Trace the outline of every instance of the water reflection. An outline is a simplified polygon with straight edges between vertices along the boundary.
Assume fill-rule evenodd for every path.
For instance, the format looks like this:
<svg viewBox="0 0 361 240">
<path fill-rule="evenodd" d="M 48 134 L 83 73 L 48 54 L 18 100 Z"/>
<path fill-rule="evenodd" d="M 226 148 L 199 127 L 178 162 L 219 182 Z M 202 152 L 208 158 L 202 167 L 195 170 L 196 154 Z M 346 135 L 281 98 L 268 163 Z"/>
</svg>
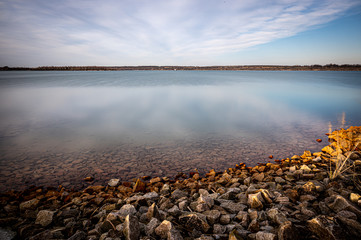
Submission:
<svg viewBox="0 0 361 240">
<path fill-rule="evenodd" d="M 108 81 L 104 75 L 95 74 L 89 81 L 77 75 L 79 82 L 67 79 L 66 74 L 46 73 L 45 77 L 38 72 L 35 78 L 44 77 L 42 81 L 38 80 L 31 87 L 26 77 L 16 78 L 17 84 L 9 80 L 7 85 L 1 80 L 0 97 L 0 166 L 1 172 L 0 189 L 21 184 L 66 185 L 81 186 L 81 179 L 87 175 L 94 175 L 99 182 L 115 177 L 127 180 L 140 175 L 173 175 L 180 171 L 186 171 L 197 168 L 204 172 L 212 168 L 221 170 L 241 162 L 252 165 L 266 161 L 269 154 L 273 154 L 277 158 L 289 157 L 294 154 L 301 154 L 304 150 L 319 151 L 327 142 L 324 133 L 333 131 L 335 127 L 344 127 L 361 124 L 360 99 L 360 88 L 349 79 L 346 85 L 340 84 L 342 76 L 336 81 L 335 75 L 330 82 L 325 77 L 318 81 L 304 81 L 312 76 L 317 79 L 318 73 L 284 73 L 293 80 L 288 82 L 280 72 L 281 81 L 274 77 L 270 79 L 260 73 L 245 81 L 249 74 L 215 72 L 214 76 L 207 73 L 180 73 L 176 76 L 164 75 L 152 85 L 152 79 L 142 79 L 146 76 L 142 73 L 134 73 L 133 83 L 128 72 L 123 79 L 121 73 L 113 73 Z M 193 74 L 196 83 L 192 85 L 188 74 Z M 102 75 L 100 87 L 94 83 Z M 316 142 L 317 137 L 324 140 L 321 144 Z M 176 82 L 169 80 L 162 82 L 167 76 Z M 150 73 L 160 77 L 159 73 Z M 341 95 L 339 91 L 348 92 Z"/>
</svg>

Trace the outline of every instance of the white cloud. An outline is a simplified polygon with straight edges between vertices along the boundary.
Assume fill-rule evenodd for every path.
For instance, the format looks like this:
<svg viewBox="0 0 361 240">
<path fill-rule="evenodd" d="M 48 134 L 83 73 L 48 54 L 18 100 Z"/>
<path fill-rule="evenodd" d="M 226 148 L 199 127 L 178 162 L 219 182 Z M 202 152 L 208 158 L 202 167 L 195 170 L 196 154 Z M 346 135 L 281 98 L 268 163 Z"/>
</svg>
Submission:
<svg viewBox="0 0 361 240">
<path fill-rule="evenodd" d="M 30 1 L 18 0 L 16 1 L 2 1 L 0 5 L 0 49 L 2 53 L 0 63 L 21 61 L 20 56 L 24 59 L 33 57 L 33 62 L 26 65 L 45 65 L 49 63 L 61 65 L 67 64 L 72 65 L 86 65 L 90 64 L 111 65 L 155 63 L 166 64 L 168 60 L 175 62 L 180 58 L 202 59 L 228 53 L 235 52 L 282 38 L 291 36 L 334 20 L 354 6 L 359 5 L 359 1 L 351 0 L 337 1 L 299 0 L 275 1 L 194 1 L 190 0 L 180 1 L 97 1 L 63 1 L 56 4 L 52 1 L 36 0 Z"/>
</svg>

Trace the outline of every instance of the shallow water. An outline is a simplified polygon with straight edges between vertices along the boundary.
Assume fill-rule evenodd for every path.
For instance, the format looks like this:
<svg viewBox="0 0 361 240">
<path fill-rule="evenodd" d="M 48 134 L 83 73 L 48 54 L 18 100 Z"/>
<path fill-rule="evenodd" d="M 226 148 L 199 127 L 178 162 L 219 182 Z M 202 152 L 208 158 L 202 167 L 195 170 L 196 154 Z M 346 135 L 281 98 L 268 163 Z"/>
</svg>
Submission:
<svg viewBox="0 0 361 240">
<path fill-rule="evenodd" d="M 267 161 L 270 154 L 279 159 L 301 153 L 305 150 L 318 151 L 328 142 L 325 134 L 331 130 L 352 125 L 361 125 L 361 72 L 283 72 L 249 71 L 128 71 L 106 72 L 0 72 L 0 191 L 11 188 L 20 189 L 31 184 L 74 187 L 79 188 L 86 184 L 81 180 L 86 176 L 95 176 L 95 183 L 103 183 L 112 177 L 127 180 L 144 175 L 157 176 L 173 176 L 181 171 L 186 172 L 197 169 L 203 173 L 213 168 L 223 170 L 241 162 L 251 165 Z M 323 143 L 316 143 L 317 138 L 323 139 Z"/>
</svg>

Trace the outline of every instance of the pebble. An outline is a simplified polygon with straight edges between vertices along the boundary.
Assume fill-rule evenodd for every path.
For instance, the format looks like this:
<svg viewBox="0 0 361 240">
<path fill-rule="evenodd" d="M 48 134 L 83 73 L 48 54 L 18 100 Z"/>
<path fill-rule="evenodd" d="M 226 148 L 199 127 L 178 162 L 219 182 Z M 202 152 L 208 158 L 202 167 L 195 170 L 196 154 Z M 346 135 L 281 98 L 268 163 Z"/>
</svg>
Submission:
<svg viewBox="0 0 361 240">
<path fill-rule="evenodd" d="M 0 207 L 0 225 L 10 229 L 10 234 L 17 234 L 16 238 L 45 239 L 171 239 L 179 240 L 184 239 L 293 239 L 310 237 L 314 239 L 357 239 L 361 233 L 361 210 L 359 204 L 361 200 L 357 189 L 346 175 L 336 180 L 330 179 L 326 181 L 322 177 L 327 178 L 329 169 L 325 161 L 329 160 L 332 154 L 304 152 L 301 156 L 283 160 L 276 164 L 271 163 L 251 168 L 241 164 L 222 172 L 212 171 L 205 176 L 201 174 L 195 178 L 182 173 L 180 179 L 164 178 L 135 178 L 134 181 L 118 183 L 113 186 L 98 185 L 94 179 L 94 185 L 87 184 L 82 191 L 69 190 L 61 186 L 57 188 L 34 188 L 21 192 L 12 191 L 1 195 Z M 313 160 L 321 156 L 321 160 Z M 4 229 L 0 228 L 1 235 Z M 105 172 L 100 169 L 99 173 Z"/>
</svg>

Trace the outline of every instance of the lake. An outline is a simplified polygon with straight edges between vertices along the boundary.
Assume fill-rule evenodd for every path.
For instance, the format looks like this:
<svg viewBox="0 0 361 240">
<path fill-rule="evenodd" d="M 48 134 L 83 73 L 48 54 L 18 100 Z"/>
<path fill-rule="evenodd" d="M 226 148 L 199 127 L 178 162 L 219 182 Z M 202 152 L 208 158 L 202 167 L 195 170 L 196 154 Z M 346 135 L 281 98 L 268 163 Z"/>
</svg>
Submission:
<svg viewBox="0 0 361 240">
<path fill-rule="evenodd" d="M 62 185 L 66 187 L 78 189 L 87 185 L 83 178 L 89 176 L 95 177 L 94 184 L 105 184 L 110 178 L 119 178 L 125 182 L 141 176 L 166 176 L 173 177 L 179 172 L 187 173 L 196 169 L 203 174 L 211 169 L 222 171 L 241 162 L 250 166 L 300 154 L 305 150 L 318 151 L 328 143 L 326 133 L 332 130 L 361 124 L 361 72 L 255 71 L 119 71 L 57 72 L 16 71 L 0 73 L 0 190 L 19 189 L 32 185 L 55 186 Z M 275 159 L 269 160 L 268 155 L 273 155 Z M 318 138 L 323 139 L 321 143 L 316 142 Z"/>
</svg>

